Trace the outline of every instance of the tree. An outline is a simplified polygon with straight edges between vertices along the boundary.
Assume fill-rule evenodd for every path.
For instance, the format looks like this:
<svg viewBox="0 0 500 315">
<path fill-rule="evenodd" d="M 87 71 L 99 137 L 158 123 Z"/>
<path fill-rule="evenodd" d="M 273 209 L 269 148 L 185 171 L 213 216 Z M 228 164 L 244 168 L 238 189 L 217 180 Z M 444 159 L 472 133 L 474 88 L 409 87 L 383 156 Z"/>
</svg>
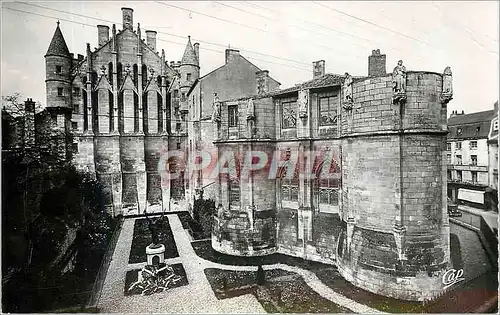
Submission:
<svg viewBox="0 0 500 315">
<path fill-rule="evenodd" d="M 20 99 L 22 98 L 21 94 L 16 92 L 10 95 L 2 96 L 2 110 L 11 115 L 15 117 L 25 116 L 25 103 Z M 43 108 L 42 104 L 39 101 L 35 103 L 35 113 L 42 112 Z"/>
</svg>

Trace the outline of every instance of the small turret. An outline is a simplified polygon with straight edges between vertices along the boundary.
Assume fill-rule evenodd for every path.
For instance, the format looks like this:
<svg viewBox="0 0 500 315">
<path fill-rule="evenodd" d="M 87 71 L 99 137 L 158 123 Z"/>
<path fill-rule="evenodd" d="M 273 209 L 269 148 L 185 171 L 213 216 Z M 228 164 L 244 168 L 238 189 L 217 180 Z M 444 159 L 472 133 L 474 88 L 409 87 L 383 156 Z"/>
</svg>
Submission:
<svg viewBox="0 0 500 315">
<path fill-rule="evenodd" d="M 55 31 L 45 57 L 46 69 L 46 85 L 47 107 L 54 107 L 71 108 L 71 76 L 72 58 L 59 26 L 59 20 Z"/>
</svg>

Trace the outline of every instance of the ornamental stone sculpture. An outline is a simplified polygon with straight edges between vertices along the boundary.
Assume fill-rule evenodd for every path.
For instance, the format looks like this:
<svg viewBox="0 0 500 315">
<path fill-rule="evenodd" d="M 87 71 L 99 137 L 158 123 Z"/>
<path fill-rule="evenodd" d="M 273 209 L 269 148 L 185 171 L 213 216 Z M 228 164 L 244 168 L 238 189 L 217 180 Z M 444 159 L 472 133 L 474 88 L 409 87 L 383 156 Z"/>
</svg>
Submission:
<svg viewBox="0 0 500 315">
<path fill-rule="evenodd" d="M 404 65 L 402 60 L 399 60 L 397 66 L 394 68 L 392 76 L 393 88 L 393 98 L 394 102 L 397 102 L 406 100 L 406 69 Z"/>
<path fill-rule="evenodd" d="M 343 86 L 343 108 L 347 110 L 348 110 L 352 109 L 353 103 L 353 89 L 352 85 L 353 81 L 352 77 L 350 74 L 346 72 L 345 75 Z"/>
<path fill-rule="evenodd" d="M 442 104 L 446 104 L 451 100 L 453 95 L 452 78 L 452 72 L 450 67 L 449 66 L 444 69 L 444 70 L 442 78 L 443 82 L 443 85 L 441 97 L 441 102 Z"/>
<path fill-rule="evenodd" d="M 103 64 L 100 68 L 100 76 L 105 76 L 106 74 L 106 68 Z"/>
<path fill-rule="evenodd" d="M 215 122 L 220 122 L 221 118 L 221 111 L 219 98 L 217 94 L 218 93 L 214 93 L 213 108 L 212 121 Z"/>
<path fill-rule="evenodd" d="M 308 104 L 308 91 L 306 90 L 300 90 L 298 94 L 299 110 L 299 118 L 307 118 Z"/>
</svg>

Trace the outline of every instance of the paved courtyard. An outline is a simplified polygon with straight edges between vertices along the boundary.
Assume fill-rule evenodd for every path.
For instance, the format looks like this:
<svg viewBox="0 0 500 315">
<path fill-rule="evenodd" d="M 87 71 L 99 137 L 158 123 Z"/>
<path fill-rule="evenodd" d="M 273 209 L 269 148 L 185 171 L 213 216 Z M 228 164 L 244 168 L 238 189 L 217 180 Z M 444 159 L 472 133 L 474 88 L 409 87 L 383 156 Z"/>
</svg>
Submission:
<svg viewBox="0 0 500 315">
<path fill-rule="evenodd" d="M 180 257 L 168 259 L 165 263 L 172 264 L 182 263 L 189 283 L 188 285 L 171 289 L 165 292 L 147 296 L 136 295 L 124 296 L 125 276 L 128 271 L 143 267 L 147 262 L 132 264 L 128 263 L 133 238 L 135 218 L 129 218 L 125 219 L 104 284 L 98 306 L 101 312 L 141 313 L 145 312 L 160 313 L 267 313 L 254 295 L 248 294 L 237 297 L 219 300 L 215 295 L 203 271 L 208 268 L 215 268 L 233 270 L 255 271 L 258 267 L 250 266 L 236 266 L 224 265 L 208 261 L 197 256 L 191 244 L 187 231 L 183 229 L 177 214 L 167 214 L 177 248 Z M 296 273 L 301 276 L 310 288 L 325 298 L 356 313 L 384 313 L 347 298 L 331 289 L 322 283 L 313 272 L 296 267 L 282 264 L 273 265 L 265 265 L 263 269 L 281 269 Z"/>
</svg>

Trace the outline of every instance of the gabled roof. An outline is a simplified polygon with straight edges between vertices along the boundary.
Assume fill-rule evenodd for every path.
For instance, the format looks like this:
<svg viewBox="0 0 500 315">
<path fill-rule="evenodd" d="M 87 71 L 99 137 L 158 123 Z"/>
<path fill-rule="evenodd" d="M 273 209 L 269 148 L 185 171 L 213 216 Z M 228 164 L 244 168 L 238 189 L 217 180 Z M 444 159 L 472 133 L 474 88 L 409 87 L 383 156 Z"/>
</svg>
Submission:
<svg viewBox="0 0 500 315">
<path fill-rule="evenodd" d="M 198 58 L 198 57 L 195 52 L 190 40 L 190 36 L 188 36 L 188 42 L 181 61 L 181 64 L 184 64 L 199 65 Z"/>
<path fill-rule="evenodd" d="M 45 56 L 57 56 L 70 57 L 70 53 L 62 33 L 59 27 L 59 22 L 58 20 L 57 25 L 57 26 L 46 54 Z"/>
</svg>

